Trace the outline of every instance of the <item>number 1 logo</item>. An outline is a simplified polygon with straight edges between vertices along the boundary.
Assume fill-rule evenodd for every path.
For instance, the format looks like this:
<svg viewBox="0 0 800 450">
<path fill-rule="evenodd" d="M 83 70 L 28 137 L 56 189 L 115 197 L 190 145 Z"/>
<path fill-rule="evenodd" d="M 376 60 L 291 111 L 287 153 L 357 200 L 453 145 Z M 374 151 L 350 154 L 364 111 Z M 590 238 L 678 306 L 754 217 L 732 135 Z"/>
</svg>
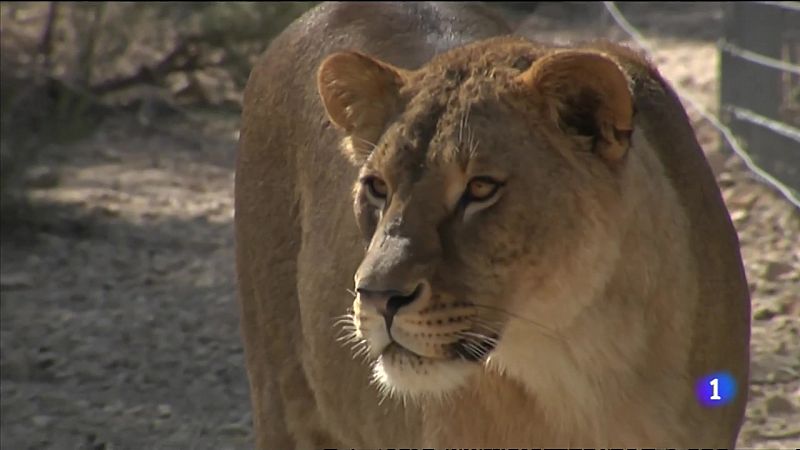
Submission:
<svg viewBox="0 0 800 450">
<path fill-rule="evenodd" d="M 719 378 L 713 378 L 709 383 L 712 387 L 712 395 L 710 396 L 710 400 L 722 400 L 722 399 L 719 395 Z"/>
<path fill-rule="evenodd" d="M 701 378 L 697 383 L 695 389 L 697 398 L 700 404 L 707 407 L 715 407 L 727 404 L 735 399 L 737 387 L 736 381 L 730 373 L 726 372 L 717 372 Z"/>
</svg>

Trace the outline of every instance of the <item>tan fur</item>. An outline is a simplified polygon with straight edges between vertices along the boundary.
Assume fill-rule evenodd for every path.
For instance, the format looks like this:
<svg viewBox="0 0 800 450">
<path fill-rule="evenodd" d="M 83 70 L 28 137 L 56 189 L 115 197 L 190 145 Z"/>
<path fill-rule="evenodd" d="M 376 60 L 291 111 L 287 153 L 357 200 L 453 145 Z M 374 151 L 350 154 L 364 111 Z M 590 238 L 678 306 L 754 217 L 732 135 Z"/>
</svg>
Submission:
<svg viewBox="0 0 800 450">
<path fill-rule="evenodd" d="M 507 32 L 500 21 L 479 6 L 445 4 L 323 4 L 302 17 L 277 38 L 254 70 L 246 90 L 236 184 L 237 267 L 242 324 L 258 448 L 385 447 L 733 447 L 743 415 L 748 377 L 749 298 L 735 233 L 682 106 L 655 69 L 635 52 L 606 42 L 558 49 L 511 37 L 489 38 Z M 731 371 L 740 385 L 739 397 L 729 406 L 706 410 L 693 397 L 697 378 L 721 370 Z M 467 201 L 464 192 L 477 179 L 476 192 L 490 197 L 483 202 Z M 379 193 L 369 190 L 371 178 L 386 183 Z"/>
</svg>

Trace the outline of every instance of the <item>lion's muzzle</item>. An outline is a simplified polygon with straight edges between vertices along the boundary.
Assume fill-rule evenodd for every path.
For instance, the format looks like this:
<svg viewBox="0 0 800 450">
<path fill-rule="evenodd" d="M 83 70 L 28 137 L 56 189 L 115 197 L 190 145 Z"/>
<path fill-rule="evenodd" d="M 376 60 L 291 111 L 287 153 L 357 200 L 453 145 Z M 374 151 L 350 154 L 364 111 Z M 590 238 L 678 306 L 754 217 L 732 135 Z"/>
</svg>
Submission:
<svg viewBox="0 0 800 450">
<path fill-rule="evenodd" d="M 387 332 L 391 339 L 391 330 L 393 321 L 395 316 L 400 309 L 413 303 L 420 298 L 426 289 L 427 282 L 420 282 L 414 290 L 410 292 L 398 290 L 373 290 L 368 287 L 358 287 L 356 290 L 363 309 L 367 307 L 383 317 Z"/>
</svg>

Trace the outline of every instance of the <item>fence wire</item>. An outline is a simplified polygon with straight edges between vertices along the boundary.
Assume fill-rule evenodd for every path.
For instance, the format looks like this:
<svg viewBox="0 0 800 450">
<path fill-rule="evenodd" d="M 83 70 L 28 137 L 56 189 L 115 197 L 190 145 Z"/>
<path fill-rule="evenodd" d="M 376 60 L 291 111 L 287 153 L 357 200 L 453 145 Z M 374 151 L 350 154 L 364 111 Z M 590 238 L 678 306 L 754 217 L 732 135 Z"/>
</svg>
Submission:
<svg viewBox="0 0 800 450">
<path fill-rule="evenodd" d="M 726 106 L 725 109 L 731 111 L 736 118 L 768 129 L 773 132 L 789 139 L 794 140 L 800 144 L 800 129 L 791 126 L 756 113 L 748 109 L 736 106 Z M 800 151 L 800 145 L 795 150 Z"/>
<path fill-rule="evenodd" d="M 800 65 L 789 63 L 754 52 L 720 40 L 717 45 L 722 50 L 738 57 L 759 65 L 765 66 L 782 71 L 790 72 L 795 74 L 800 75 Z"/>
<path fill-rule="evenodd" d="M 794 1 L 758 1 L 755 3 L 786 9 L 791 11 L 800 12 L 800 2 Z"/>
<path fill-rule="evenodd" d="M 794 191 L 756 164 L 748 153 L 742 148 L 733 132 L 719 120 L 716 116 L 705 109 L 700 102 L 674 84 L 673 88 L 678 96 L 687 104 L 698 113 L 720 132 L 734 153 L 745 163 L 746 167 L 758 177 L 778 192 L 796 208 L 800 209 L 800 200 Z M 655 53 L 645 37 L 627 20 L 617 7 L 615 2 L 611 1 L 602 2 L 606 9 L 618 26 L 633 40 L 635 44 L 651 56 Z M 780 6 L 793 8 L 796 6 L 800 7 L 800 2 L 761 2 L 765 3 L 782 3 Z M 788 5 L 785 3 L 793 3 Z"/>
</svg>

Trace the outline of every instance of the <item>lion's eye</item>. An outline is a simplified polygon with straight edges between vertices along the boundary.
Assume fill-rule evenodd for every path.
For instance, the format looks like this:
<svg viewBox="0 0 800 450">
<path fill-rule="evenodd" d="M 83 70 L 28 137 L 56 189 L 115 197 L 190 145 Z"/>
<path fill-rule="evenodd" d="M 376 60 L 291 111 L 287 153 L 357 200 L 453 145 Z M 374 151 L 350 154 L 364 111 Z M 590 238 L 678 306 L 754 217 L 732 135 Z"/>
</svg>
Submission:
<svg viewBox="0 0 800 450">
<path fill-rule="evenodd" d="M 374 177 L 369 177 L 364 180 L 364 183 L 367 187 L 369 191 L 370 195 L 379 200 L 385 200 L 388 193 L 388 188 L 385 182 L 379 178 L 372 176 Z"/>
<path fill-rule="evenodd" d="M 488 200 L 496 194 L 498 190 L 502 185 L 501 183 L 489 177 L 475 177 L 468 184 L 465 194 L 467 201 L 480 202 Z"/>
</svg>

